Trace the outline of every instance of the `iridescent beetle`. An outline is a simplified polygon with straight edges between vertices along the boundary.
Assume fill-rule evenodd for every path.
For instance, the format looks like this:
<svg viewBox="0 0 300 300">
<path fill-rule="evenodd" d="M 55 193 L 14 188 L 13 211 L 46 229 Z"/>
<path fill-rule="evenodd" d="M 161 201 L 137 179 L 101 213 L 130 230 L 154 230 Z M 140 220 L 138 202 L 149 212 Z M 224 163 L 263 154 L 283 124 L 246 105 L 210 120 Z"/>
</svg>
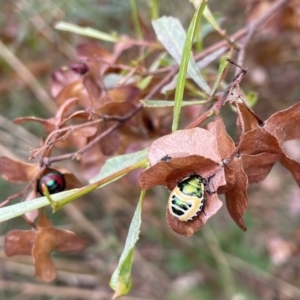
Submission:
<svg viewBox="0 0 300 300">
<path fill-rule="evenodd" d="M 37 192 L 39 192 L 43 197 L 44 195 L 42 187 L 42 184 L 44 184 L 48 187 L 49 194 L 52 194 L 60 192 L 65 190 L 66 184 L 65 178 L 63 174 L 58 171 L 53 169 L 42 177 L 42 178 L 37 180 Z"/>
<path fill-rule="evenodd" d="M 210 179 L 215 175 L 210 176 L 206 179 L 201 176 L 197 174 L 192 174 L 178 182 L 177 186 L 173 190 L 170 195 L 168 202 L 168 208 L 171 214 L 177 218 L 181 221 L 188 221 L 193 219 L 202 210 L 205 214 L 204 207 L 206 199 L 205 196 L 205 191 L 209 194 L 215 193 L 210 191 L 209 186 Z"/>
</svg>

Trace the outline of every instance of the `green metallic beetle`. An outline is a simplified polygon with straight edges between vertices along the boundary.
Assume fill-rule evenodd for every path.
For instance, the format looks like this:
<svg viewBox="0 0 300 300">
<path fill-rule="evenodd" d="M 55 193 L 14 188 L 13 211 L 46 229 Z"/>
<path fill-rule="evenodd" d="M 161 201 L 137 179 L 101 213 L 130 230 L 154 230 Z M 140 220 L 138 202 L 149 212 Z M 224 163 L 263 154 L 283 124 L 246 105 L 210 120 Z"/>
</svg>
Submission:
<svg viewBox="0 0 300 300">
<path fill-rule="evenodd" d="M 205 213 L 204 208 L 205 202 L 206 200 L 205 195 L 205 191 L 210 194 L 214 193 L 209 190 L 209 184 L 210 179 L 215 175 L 213 175 L 206 179 L 201 176 L 197 174 L 192 174 L 178 182 L 177 186 L 173 190 L 170 195 L 168 203 L 168 206 L 170 213 L 181 221 L 187 221 L 191 220 L 202 211 Z"/>
</svg>

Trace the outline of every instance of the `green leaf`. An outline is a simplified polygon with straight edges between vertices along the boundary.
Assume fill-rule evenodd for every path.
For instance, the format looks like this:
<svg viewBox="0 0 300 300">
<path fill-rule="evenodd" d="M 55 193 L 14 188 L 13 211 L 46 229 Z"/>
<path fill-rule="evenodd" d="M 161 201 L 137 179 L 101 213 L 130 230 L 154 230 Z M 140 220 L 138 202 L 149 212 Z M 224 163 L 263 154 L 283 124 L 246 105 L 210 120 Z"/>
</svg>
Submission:
<svg viewBox="0 0 300 300">
<path fill-rule="evenodd" d="M 215 31 L 215 29 L 211 24 L 211 23 L 206 20 L 203 24 L 201 29 L 201 33 L 202 39 L 203 39 L 209 35 L 211 33 Z M 216 22 L 219 24 L 221 23 L 222 19 L 220 15 L 216 13 L 214 13 L 213 16 Z"/>
<path fill-rule="evenodd" d="M 258 93 L 257 93 L 254 91 L 249 91 L 245 96 L 245 101 L 247 105 L 251 108 L 255 105 L 258 99 Z"/>
<path fill-rule="evenodd" d="M 90 184 L 101 180 L 123 169 L 127 168 L 140 162 L 148 158 L 148 149 L 144 149 L 133 153 L 121 155 L 108 159 L 103 166 L 100 172 L 100 173 L 90 180 Z M 114 181 L 121 177 L 119 177 L 112 180 Z"/>
<path fill-rule="evenodd" d="M 140 100 L 146 108 L 147 107 L 153 108 L 162 107 L 173 107 L 175 103 L 174 101 L 158 100 Z M 195 101 L 182 101 L 182 106 L 183 106 L 199 105 L 204 104 L 208 102 L 205 100 L 199 100 Z"/>
<path fill-rule="evenodd" d="M 182 56 L 188 56 L 188 61 L 187 59 L 188 67 L 187 72 L 188 76 L 194 80 L 200 88 L 208 94 L 210 93 L 210 88 L 205 81 L 196 65 L 195 61 L 191 55 L 191 49 L 198 20 L 201 16 L 203 8 L 201 4 L 201 10 L 197 10 L 197 11 L 192 21 L 189 31 L 191 30 L 192 36 L 187 36 L 184 29 L 181 24 L 179 20 L 172 17 L 167 17 L 165 16 L 159 19 L 152 21 L 152 25 L 158 39 L 163 45 L 170 54 L 179 65 L 182 63 Z M 191 28 L 194 20 L 194 28 Z"/>
<path fill-rule="evenodd" d="M 137 5 L 136 0 L 129 0 L 130 6 L 131 7 L 132 21 L 133 23 L 136 36 L 138 39 L 142 39 L 143 38 L 141 26 L 139 18 L 138 8 Z"/>
<path fill-rule="evenodd" d="M 202 70 L 212 62 L 214 61 L 219 57 L 226 52 L 227 48 L 228 47 L 223 47 L 219 49 L 206 56 L 202 59 L 197 62 L 196 64 L 199 70 Z M 170 82 L 163 86 L 162 90 L 161 88 L 161 93 L 164 94 L 168 93 L 167 92 L 175 89 L 177 85 L 177 80 L 178 76 L 176 74 Z"/>
<path fill-rule="evenodd" d="M 206 6 L 204 10 L 203 15 L 206 19 L 212 26 L 215 30 L 221 33 L 222 33 L 222 30 L 218 22 L 215 18 L 213 14 L 211 12 L 208 6 Z"/>
<path fill-rule="evenodd" d="M 133 259 L 133 254 L 135 245 L 139 237 L 140 230 L 141 224 L 141 220 L 142 206 L 145 195 L 145 191 L 141 191 L 140 198 L 133 217 L 130 225 L 128 235 L 126 240 L 124 249 L 121 255 L 118 265 L 111 278 L 110 283 L 111 288 L 115 291 L 113 298 L 114 299 L 121 296 L 126 294 L 130 291 L 132 283 L 131 276 L 131 271 Z"/>
<path fill-rule="evenodd" d="M 191 50 L 194 37 L 197 28 L 197 24 L 199 23 L 204 9 L 207 3 L 203 1 L 196 11 L 194 15 L 188 30 L 184 45 L 182 58 L 181 59 L 180 67 L 178 75 L 177 86 L 175 93 L 175 102 L 172 129 L 173 132 L 177 130 L 178 128 L 180 113 L 181 109 L 185 83 L 186 76 L 188 69 L 188 64 L 191 58 Z M 209 94 L 210 89 L 207 85 Z M 199 74 L 201 73 L 196 69 Z"/>
<path fill-rule="evenodd" d="M 223 75 L 225 71 L 228 66 L 229 63 L 227 59 L 231 58 L 232 54 L 232 50 L 230 50 L 226 55 L 221 58 L 219 67 L 215 82 L 211 93 L 211 96 L 214 95 L 214 94 L 218 88 L 222 79 Z"/>
<path fill-rule="evenodd" d="M 61 192 L 56 194 L 52 194 L 51 197 L 53 201 L 57 202 L 57 205 L 53 205 L 58 209 L 63 206 L 94 190 L 103 186 L 110 182 L 114 181 L 128 173 L 130 171 L 139 167 L 145 167 L 147 159 L 148 149 L 145 149 L 134 153 L 123 155 L 118 156 L 107 160 L 100 173 L 92 180 L 94 183 L 84 187 Z M 14 218 L 24 214 L 30 211 L 38 209 L 45 206 L 50 205 L 49 200 L 45 197 L 40 197 L 35 199 L 0 208 L 0 222 Z M 97 182 L 106 178 L 106 177 L 114 175 L 113 174 L 119 172 L 114 178 L 102 184 L 101 181 L 98 185 Z M 131 170 L 125 170 L 131 167 Z M 121 173 L 123 173 L 122 175 L 118 175 Z"/>
<path fill-rule="evenodd" d="M 208 6 L 206 6 L 204 10 L 203 15 L 206 19 L 211 25 L 215 30 L 221 33 L 222 33 L 222 30 L 220 26 L 219 25 L 218 21 L 211 12 Z M 190 0 L 194 6 L 195 8 L 199 7 L 199 6 L 202 1 L 203 0 Z"/>
<path fill-rule="evenodd" d="M 15 204 L 0 208 L 0 222 L 2 222 L 22 215 L 30 211 L 38 209 L 45 206 L 50 205 L 49 200 L 45 197 L 40 197 L 35 199 Z M 80 189 L 75 189 L 53 194 L 51 197 L 54 201 L 58 201 L 70 196 L 71 195 L 76 194 L 76 192 Z"/>
<path fill-rule="evenodd" d="M 117 42 L 119 41 L 119 37 L 112 35 L 106 33 L 89 27 L 82 27 L 71 23 L 63 22 L 59 22 L 55 25 L 55 29 L 60 30 L 67 31 L 80 35 L 86 36 L 97 39 L 109 42 Z"/>
</svg>

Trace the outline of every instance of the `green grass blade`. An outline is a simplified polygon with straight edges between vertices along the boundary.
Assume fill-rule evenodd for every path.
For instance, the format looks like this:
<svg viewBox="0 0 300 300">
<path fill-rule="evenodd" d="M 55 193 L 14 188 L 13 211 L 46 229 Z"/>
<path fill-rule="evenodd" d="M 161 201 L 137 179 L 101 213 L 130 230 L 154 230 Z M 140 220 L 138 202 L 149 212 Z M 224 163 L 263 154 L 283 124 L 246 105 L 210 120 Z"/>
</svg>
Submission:
<svg viewBox="0 0 300 300">
<path fill-rule="evenodd" d="M 132 19 L 134 26 L 135 33 L 137 38 L 140 39 L 144 38 L 143 37 L 141 28 L 138 15 L 138 10 L 136 2 L 136 0 L 129 0 L 131 9 Z"/>
<path fill-rule="evenodd" d="M 114 35 L 111 35 L 101 31 L 88 27 L 83 27 L 73 24 L 65 22 L 59 22 L 55 25 L 55 29 L 60 30 L 67 31 L 80 35 L 86 36 L 97 39 L 109 42 L 113 42 L 114 43 L 119 41 L 119 37 Z"/>
<path fill-rule="evenodd" d="M 54 202 L 58 202 L 58 208 L 59 208 L 77 199 L 82 196 L 87 194 L 92 191 L 118 179 L 122 176 L 126 175 L 130 170 L 127 168 L 132 167 L 132 169 L 139 167 L 143 167 L 143 161 L 146 161 L 148 156 L 148 148 L 134 153 L 117 156 L 106 161 L 105 165 L 102 168 L 100 173 L 91 180 L 93 183 L 82 188 L 78 188 L 50 195 Z M 45 197 L 40 197 L 35 199 L 0 208 L 0 222 L 1 222 L 20 216 L 28 212 L 50 205 L 49 200 Z M 103 180 L 111 175 L 113 178 L 102 184 L 97 185 L 97 181 Z M 119 171 L 119 175 L 113 176 L 113 175 Z M 122 175 L 120 176 L 120 172 Z"/>
<path fill-rule="evenodd" d="M 218 22 L 215 18 L 213 14 L 211 12 L 208 6 L 206 6 L 204 10 L 203 15 L 206 19 L 216 31 L 221 32 L 219 33 L 223 32 L 223 31 Z"/>
<path fill-rule="evenodd" d="M 191 37 L 186 35 L 185 31 L 181 24 L 179 20 L 171 17 L 162 17 L 162 18 L 152 21 L 152 24 L 155 32 L 158 39 L 163 45 L 169 53 L 179 65 L 182 63 L 182 59 L 183 55 L 187 49 L 184 41 L 189 41 L 191 52 L 191 47 L 193 40 L 189 40 Z M 201 89 L 207 93 L 205 94 L 210 94 L 210 89 L 209 87 L 203 78 L 193 58 L 190 53 L 188 53 L 189 57 L 188 62 L 187 75 L 194 80 Z M 205 3 L 204 1 L 196 12 L 191 24 L 194 24 L 194 29 L 190 26 L 189 30 L 192 35 L 192 38 L 194 38 L 195 32 L 197 30 L 198 22 L 202 14 L 203 8 Z"/>
<path fill-rule="evenodd" d="M 207 3 L 203 1 L 196 11 L 189 27 L 184 45 L 182 58 L 178 75 L 177 83 L 177 87 L 175 93 L 175 102 L 173 118 L 172 130 L 173 132 L 178 129 L 180 113 L 181 112 L 182 102 L 184 91 L 186 76 L 188 69 L 188 64 L 190 60 L 191 56 L 191 52 L 194 36 L 197 28 L 197 24 L 199 23 L 204 9 Z M 207 92 L 210 92 L 209 86 Z M 197 68 L 197 72 L 200 73 Z"/>
<path fill-rule="evenodd" d="M 141 101 L 145 107 L 153 108 L 166 107 L 172 107 L 176 104 L 175 103 L 174 101 L 158 100 L 141 100 Z M 187 106 L 195 105 L 199 105 L 207 103 L 207 100 L 199 100 L 195 101 L 182 101 L 182 107 Z"/>
<path fill-rule="evenodd" d="M 113 299 L 117 299 L 116 298 L 126 294 L 130 291 L 132 283 L 131 278 L 131 271 L 133 259 L 133 254 L 135 245 L 138 240 L 140 231 L 141 224 L 141 220 L 142 206 L 145 195 L 145 191 L 141 191 L 140 198 L 133 217 L 130 225 L 129 230 L 125 244 L 125 246 L 120 258 L 118 266 L 111 277 L 110 284 L 111 287 L 115 292 Z"/>
<path fill-rule="evenodd" d="M 150 0 L 149 3 L 150 9 L 151 19 L 154 20 L 158 19 L 159 15 L 159 1 L 157 0 Z"/>
<path fill-rule="evenodd" d="M 227 54 L 221 57 L 220 63 L 218 71 L 211 94 L 211 96 L 214 95 L 214 94 L 218 88 L 223 77 L 224 73 L 225 72 L 227 68 L 229 63 L 227 59 L 231 58 L 232 54 L 232 50 L 230 50 Z"/>
<path fill-rule="evenodd" d="M 22 215 L 26 213 L 46 206 L 50 204 L 47 198 L 45 197 L 40 197 L 35 199 L 27 201 L 22 202 L 15 204 L 0 208 L 0 222 L 2 222 Z M 76 194 L 76 192 L 80 189 L 74 189 L 51 195 L 51 198 L 55 201 L 59 201 L 71 195 Z"/>
</svg>

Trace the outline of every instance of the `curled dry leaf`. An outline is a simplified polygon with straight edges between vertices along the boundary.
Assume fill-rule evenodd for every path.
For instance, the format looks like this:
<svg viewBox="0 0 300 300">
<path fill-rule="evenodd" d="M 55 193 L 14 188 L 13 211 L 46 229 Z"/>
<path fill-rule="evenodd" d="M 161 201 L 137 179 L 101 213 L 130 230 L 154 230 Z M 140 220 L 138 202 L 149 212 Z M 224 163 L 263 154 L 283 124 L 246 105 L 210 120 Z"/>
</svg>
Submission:
<svg viewBox="0 0 300 300">
<path fill-rule="evenodd" d="M 90 103 L 89 96 L 83 83 L 83 78 L 80 78 L 75 81 L 70 84 L 69 84 L 62 88 L 62 89 L 57 95 L 55 98 L 56 105 L 60 108 L 64 103 L 70 99 L 77 99 L 80 104 L 84 107 L 88 107 Z"/>
<path fill-rule="evenodd" d="M 66 252 L 82 250 L 86 245 L 86 241 L 76 235 L 72 231 L 57 229 L 53 227 L 51 222 L 46 216 L 43 209 L 41 211 L 40 216 L 35 229 L 25 231 L 17 230 L 10 231 L 5 237 L 4 248 L 5 252 L 8 256 L 23 255 L 29 255 L 33 256 L 35 265 L 36 277 L 46 282 L 53 281 L 57 275 L 55 267 L 51 257 L 51 251 Z"/>
<path fill-rule="evenodd" d="M 296 139 L 300 137 L 300 102 L 295 104 L 289 108 L 278 112 L 274 114 L 266 121 L 264 126 L 265 130 L 271 134 L 276 137 L 280 144 L 280 145 L 287 140 Z"/>
<path fill-rule="evenodd" d="M 225 193 L 227 210 L 232 218 L 241 229 L 245 231 L 246 229 L 243 218 L 245 214 L 248 204 L 247 188 L 248 186 L 248 179 L 243 169 L 241 159 L 239 158 L 234 158 L 231 167 L 234 171 L 236 180 L 234 186 L 230 190 Z"/>
<path fill-rule="evenodd" d="M 221 156 L 222 161 L 223 160 L 231 156 L 235 149 L 236 148 L 234 143 L 226 131 L 225 126 L 222 119 L 217 119 L 207 125 L 207 130 L 213 134 L 216 138 L 218 145 L 219 152 Z M 225 166 L 226 186 L 220 187 L 218 191 L 220 193 L 224 193 L 228 190 L 229 190 L 234 186 L 236 179 L 235 171 L 233 167 L 235 161 L 231 161 L 228 165 Z"/>
<path fill-rule="evenodd" d="M 280 154 L 274 154 L 263 152 L 263 153 L 252 155 L 243 154 L 242 157 L 242 161 L 243 169 L 247 175 L 249 183 L 257 183 L 264 180 L 267 176 L 271 170 L 274 164 L 274 162 L 278 161 L 280 158 Z"/>
<path fill-rule="evenodd" d="M 15 160 L 5 156 L 4 156 L 0 158 L 0 172 L 2 177 L 6 180 L 12 182 L 19 183 L 33 180 L 36 176 L 40 169 L 40 167 L 36 164 L 26 163 L 22 161 L 18 160 Z"/>
<path fill-rule="evenodd" d="M 221 186 L 226 186 L 224 170 L 220 163 L 221 159 L 216 138 L 213 134 L 206 130 L 201 128 L 195 128 L 193 129 L 183 130 L 172 133 L 161 138 L 152 143 L 149 150 L 149 160 L 152 166 L 140 174 L 139 182 L 142 189 L 147 189 L 156 185 L 164 185 L 170 190 L 174 189 L 180 180 L 192 174 L 198 174 L 204 178 L 208 178 L 213 175 L 209 183 L 209 189 L 214 192 Z M 184 222 L 179 220 L 169 212 L 168 207 L 166 213 L 167 223 L 174 231 L 182 235 L 191 236 L 205 224 L 207 220 L 219 210 L 222 205 L 222 201 L 218 197 L 216 193 L 210 195 L 205 191 L 205 196 L 206 200 L 204 209 L 205 213 L 202 211 L 191 220 Z M 163 161 L 166 156 L 168 161 Z"/>
<path fill-rule="evenodd" d="M 236 156 L 224 167 L 225 171 L 226 182 L 226 186 L 222 187 L 222 186 L 218 189 L 218 193 L 225 193 L 226 203 L 227 209 L 230 215 L 236 223 L 242 230 L 246 230 L 244 223 L 243 217 L 245 214 L 248 204 L 248 198 L 247 194 L 248 180 L 246 175 L 243 169 L 241 158 Z M 216 135 L 218 143 L 219 150 L 223 159 L 230 157 L 235 150 L 235 146 L 234 143 L 227 133 L 222 119 L 219 119 L 213 122 L 212 122 L 207 125 L 208 130 Z"/>
<path fill-rule="evenodd" d="M 51 96 L 55 98 L 60 92 L 64 87 L 72 83 L 77 80 L 78 80 L 79 76 L 78 73 L 75 72 L 70 69 L 66 68 L 62 68 L 58 70 L 57 70 L 52 73 L 52 81 L 50 90 Z"/>
<path fill-rule="evenodd" d="M 300 136 L 299 130 L 300 128 L 300 103 L 298 103 L 285 110 L 280 111 L 271 116 L 268 120 L 264 122 L 264 126 L 252 126 L 254 129 L 247 131 L 242 138 L 242 141 L 240 151 L 245 169 L 247 175 L 249 179 L 249 183 L 257 182 L 265 178 L 276 161 L 280 161 L 281 164 L 290 171 L 299 187 L 300 185 L 300 164 L 287 156 L 282 147 L 284 141 L 297 138 Z M 240 104 L 242 116 L 245 124 L 249 123 L 249 111 L 242 106 L 245 104 Z"/>
</svg>

